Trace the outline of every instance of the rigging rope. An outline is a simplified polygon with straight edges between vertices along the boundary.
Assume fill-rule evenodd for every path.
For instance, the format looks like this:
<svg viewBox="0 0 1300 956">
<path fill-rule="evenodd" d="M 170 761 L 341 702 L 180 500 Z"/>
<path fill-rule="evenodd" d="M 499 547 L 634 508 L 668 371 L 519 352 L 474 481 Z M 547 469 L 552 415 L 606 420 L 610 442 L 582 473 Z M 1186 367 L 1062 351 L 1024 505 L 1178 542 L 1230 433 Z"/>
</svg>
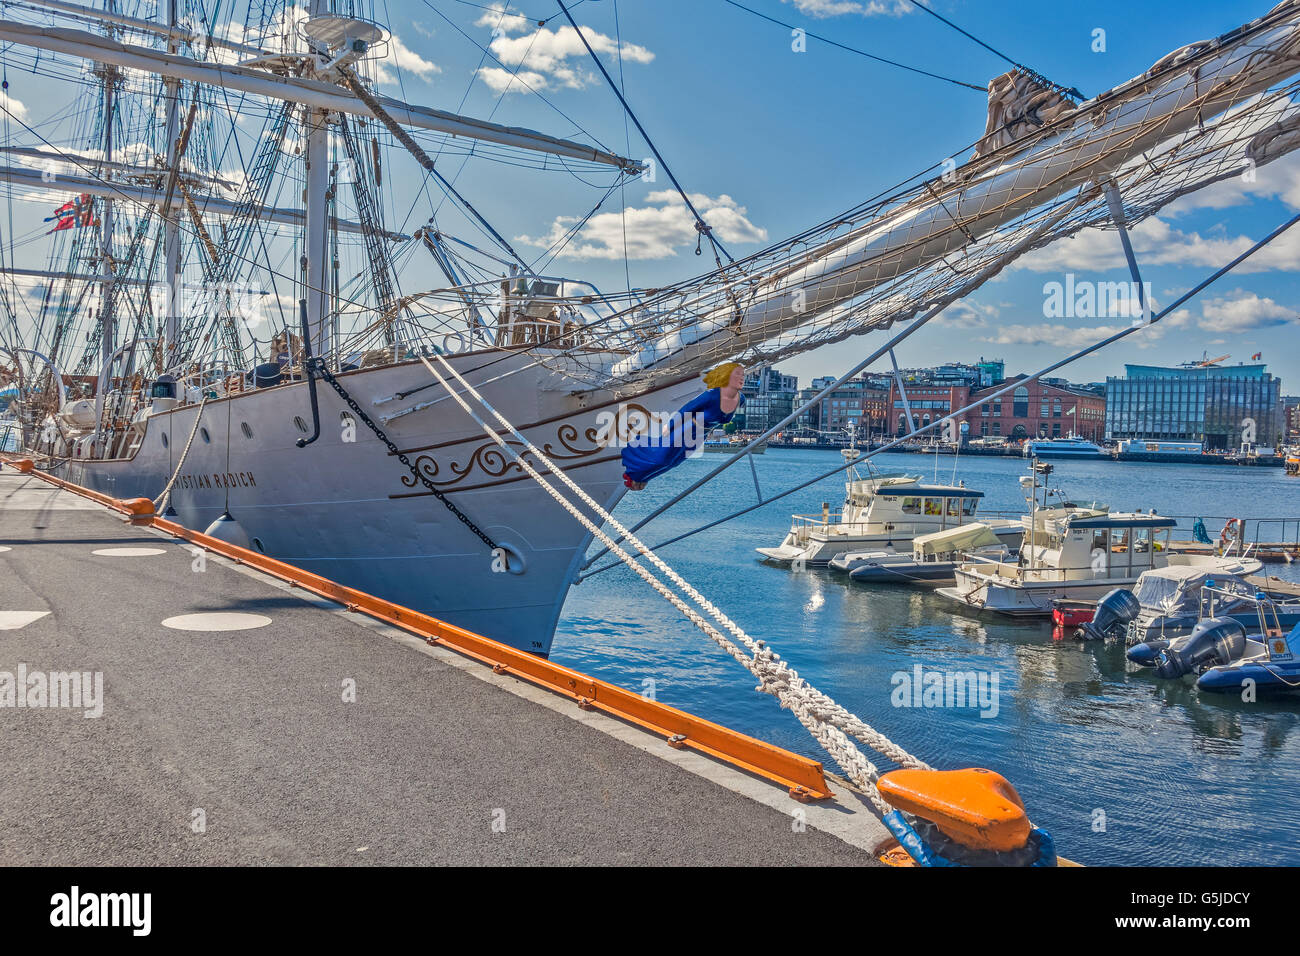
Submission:
<svg viewBox="0 0 1300 956">
<path fill-rule="evenodd" d="M 562 0 L 556 1 L 606 81 L 622 105 L 626 113 L 643 137 L 650 149 L 695 219 L 695 228 L 703 237 L 707 237 L 715 249 L 715 259 L 718 251 L 734 264 L 734 259 L 721 243 L 713 234 L 712 229 L 702 217 L 675 176 L 618 87 L 586 38 Z"/>
<path fill-rule="evenodd" d="M 835 47 L 893 67 L 946 82 L 982 93 L 988 92 L 986 86 L 963 81 L 872 54 L 860 49 L 844 44 L 760 12 L 733 0 L 722 0 L 727 4 L 767 21 L 791 30 L 801 30 L 806 36 Z"/>
<path fill-rule="evenodd" d="M 929 766 L 811 685 L 765 643 L 751 637 L 630 532 L 522 434 L 440 354 L 434 357 L 457 382 L 521 444 L 523 452 L 516 451 L 500 433 L 480 417 L 422 353 L 421 361 L 454 400 L 482 427 L 486 434 L 575 519 L 710 638 L 760 681 L 758 689 L 774 696 L 791 711 L 863 791 L 883 815 L 891 811 L 874 786 L 880 772 L 847 737 L 851 736 L 901 766 L 929 770 Z M 735 639 L 730 640 L 645 567 L 544 478 L 522 453 L 530 453 L 568 488 L 600 519 L 608 524 Z M 742 651 L 737 642 L 749 651 Z"/>
</svg>

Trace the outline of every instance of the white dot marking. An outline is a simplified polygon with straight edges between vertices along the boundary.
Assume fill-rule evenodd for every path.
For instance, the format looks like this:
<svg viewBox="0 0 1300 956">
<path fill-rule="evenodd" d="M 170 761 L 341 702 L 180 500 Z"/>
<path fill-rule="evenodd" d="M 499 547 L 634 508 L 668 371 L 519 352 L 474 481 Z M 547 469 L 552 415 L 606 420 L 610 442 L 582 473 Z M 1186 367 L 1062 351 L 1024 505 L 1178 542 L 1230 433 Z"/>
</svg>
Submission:
<svg viewBox="0 0 1300 956">
<path fill-rule="evenodd" d="M 228 612 L 209 612 L 175 616 L 164 620 L 161 625 L 174 629 L 192 631 L 229 631 L 259 628 L 272 623 L 271 618 L 255 614 Z"/>
</svg>

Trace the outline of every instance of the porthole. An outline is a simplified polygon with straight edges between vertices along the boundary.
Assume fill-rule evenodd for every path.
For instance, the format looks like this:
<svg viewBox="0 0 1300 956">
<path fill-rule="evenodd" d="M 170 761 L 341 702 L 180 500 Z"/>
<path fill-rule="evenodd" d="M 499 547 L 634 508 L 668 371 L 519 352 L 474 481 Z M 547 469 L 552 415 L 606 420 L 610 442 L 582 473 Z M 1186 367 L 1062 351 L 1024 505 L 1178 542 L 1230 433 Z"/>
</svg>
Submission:
<svg viewBox="0 0 1300 956">
<path fill-rule="evenodd" d="M 211 442 L 210 434 L 206 428 L 207 427 L 200 428 L 200 434 L 202 439 L 205 444 L 210 444 Z"/>
<path fill-rule="evenodd" d="M 297 429 L 304 434 L 308 433 L 308 427 L 306 421 L 300 416 L 295 416 L 293 421 Z"/>
<path fill-rule="evenodd" d="M 250 426 L 247 422 L 241 422 L 241 430 L 245 438 L 251 440 L 254 435 Z"/>
<path fill-rule="evenodd" d="M 164 448 L 169 447 L 169 441 L 168 437 L 166 433 L 160 433 L 161 441 Z"/>
</svg>

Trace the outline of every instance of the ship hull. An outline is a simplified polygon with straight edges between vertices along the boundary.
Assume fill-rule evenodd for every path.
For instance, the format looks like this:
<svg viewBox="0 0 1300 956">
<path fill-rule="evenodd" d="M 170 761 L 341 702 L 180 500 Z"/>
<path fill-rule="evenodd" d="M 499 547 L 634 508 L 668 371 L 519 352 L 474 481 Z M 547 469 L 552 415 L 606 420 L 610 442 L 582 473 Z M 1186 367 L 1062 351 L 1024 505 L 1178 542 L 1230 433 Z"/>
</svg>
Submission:
<svg viewBox="0 0 1300 956">
<path fill-rule="evenodd" d="M 60 472 L 73 482 L 121 498 L 158 497 L 175 471 L 171 503 L 184 526 L 202 531 L 226 510 L 240 524 L 254 549 L 326 577 L 534 653 L 548 654 L 565 597 L 590 541 L 588 532 L 495 444 L 469 416 L 436 386 L 402 400 L 383 400 L 432 379 L 418 362 L 340 374 L 339 382 L 417 468 L 506 554 L 495 553 L 434 495 L 354 415 L 350 433 L 344 401 L 326 384 L 319 382 L 321 437 L 304 448 L 295 447 L 312 425 L 307 385 L 301 382 L 208 401 L 187 457 L 177 466 L 200 409 L 189 406 L 151 416 L 138 449 L 129 459 L 69 461 Z M 699 392 L 698 380 L 679 381 L 624 401 L 607 394 L 576 395 L 562 375 L 537 366 L 529 356 L 516 353 L 479 353 L 457 357 L 456 365 L 487 399 L 596 501 L 611 510 L 625 492 L 617 436 L 630 409 L 657 413 L 674 409 Z M 434 404 L 384 423 L 379 416 L 430 401 Z"/>
</svg>

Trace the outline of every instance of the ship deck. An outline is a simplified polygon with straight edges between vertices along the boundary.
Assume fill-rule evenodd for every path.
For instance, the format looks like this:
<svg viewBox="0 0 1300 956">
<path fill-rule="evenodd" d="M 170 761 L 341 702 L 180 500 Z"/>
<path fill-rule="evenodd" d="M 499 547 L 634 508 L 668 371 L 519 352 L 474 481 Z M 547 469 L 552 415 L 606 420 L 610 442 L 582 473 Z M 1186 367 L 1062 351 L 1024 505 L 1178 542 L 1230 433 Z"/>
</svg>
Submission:
<svg viewBox="0 0 1300 956">
<path fill-rule="evenodd" d="M 0 476 L 0 641 L 0 672 L 103 672 L 102 717 L 87 719 L 79 709 L 0 707 L 5 769 L 0 775 L 0 865 L 369 864 L 679 864 L 870 865 L 888 833 L 862 800 L 837 778 L 834 799 L 800 804 L 771 782 L 692 750 L 672 749 L 663 738 L 485 665 L 151 528 L 134 526 L 100 504 L 4 467 Z M 179 630 L 162 622 L 190 614 L 256 614 L 271 619 L 265 626 L 242 630 Z M 154 554 L 95 554 L 106 549 L 150 549 Z"/>
</svg>

